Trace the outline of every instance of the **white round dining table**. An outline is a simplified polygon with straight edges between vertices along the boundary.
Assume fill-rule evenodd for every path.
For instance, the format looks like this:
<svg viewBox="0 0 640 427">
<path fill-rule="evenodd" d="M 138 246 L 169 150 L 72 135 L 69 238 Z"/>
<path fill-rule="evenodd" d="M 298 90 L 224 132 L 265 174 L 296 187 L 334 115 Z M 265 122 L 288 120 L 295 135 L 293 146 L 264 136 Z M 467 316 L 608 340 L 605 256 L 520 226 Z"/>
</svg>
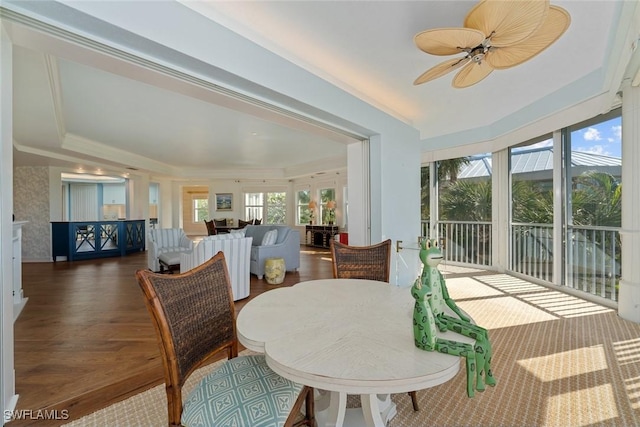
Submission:
<svg viewBox="0 0 640 427">
<path fill-rule="evenodd" d="M 316 409 L 320 426 L 353 426 L 358 425 L 382 427 L 396 414 L 396 408 L 389 395 L 434 387 L 453 378 L 460 369 L 460 357 L 422 350 L 414 345 L 412 320 L 414 303 L 409 287 L 397 287 L 384 282 L 354 279 L 324 279 L 304 282 L 268 291 L 249 301 L 240 311 L 237 318 L 237 330 L 240 343 L 250 350 L 264 353 L 268 364 L 276 373 L 291 380 L 323 391 Z M 347 394 L 361 395 L 362 409 L 346 410 Z M 450 332 L 438 335 L 443 338 L 472 343 L 472 339 Z"/>
</svg>

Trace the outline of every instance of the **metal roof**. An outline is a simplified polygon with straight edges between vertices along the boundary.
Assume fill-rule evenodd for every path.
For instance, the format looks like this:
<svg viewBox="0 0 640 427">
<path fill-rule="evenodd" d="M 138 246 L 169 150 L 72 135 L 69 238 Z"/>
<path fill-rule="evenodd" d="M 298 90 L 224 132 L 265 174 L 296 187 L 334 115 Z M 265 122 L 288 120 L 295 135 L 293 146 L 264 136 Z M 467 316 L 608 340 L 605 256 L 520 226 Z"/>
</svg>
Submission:
<svg viewBox="0 0 640 427">
<path fill-rule="evenodd" d="M 531 149 L 524 149 L 516 151 L 512 151 L 511 160 L 511 168 L 513 174 L 538 172 L 538 171 L 553 170 L 553 147 L 538 147 Z M 458 174 L 458 179 L 487 177 L 492 175 L 492 170 L 491 153 L 469 156 L 469 164 L 463 167 Z M 572 166 L 592 166 L 596 167 L 611 166 L 621 167 L 621 159 L 597 154 L 580 151 L 572 151 L 571 158 Z"/>
</svg>

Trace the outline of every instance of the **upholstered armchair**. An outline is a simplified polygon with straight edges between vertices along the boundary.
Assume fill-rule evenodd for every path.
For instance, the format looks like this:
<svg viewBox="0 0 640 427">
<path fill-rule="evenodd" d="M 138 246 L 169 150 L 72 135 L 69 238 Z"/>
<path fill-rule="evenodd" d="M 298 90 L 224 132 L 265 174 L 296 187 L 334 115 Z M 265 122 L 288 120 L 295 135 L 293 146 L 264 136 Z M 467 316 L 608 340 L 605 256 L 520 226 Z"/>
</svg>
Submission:
<svg viewBox="0 0 640 427">
<path fill-rule="evenodd" d="M 221 251 L 224 253 L 231 284 L 234 301 L 248 297 L 250 293 L 250 254 L 252 246 L 252 238 L 238 233 L 227 233 L 204 237 L 201 241 L 195 244 L 192 253 L 180 253 L 180 272 L 184 273 L 204 263 Z"/>
<path fill-rule="evenodd" d="M 300 266 L 300 236 L 299 231 L 285 225 L 249 225 L 245 227 L 245 236 L 253 238 L 251 251 L 250 268 L 250 272 L 258 277 L 258 279 L 262 279 L 264 275 L 266 258 L 284 258 L 287 271 L 296 271 Z M 275 241 L 269 242 L 265 245 L 264 238 L 265 234 L 272 230 L 277 230 Z"/>
<path fill-rule="evenodd" d="M 189 239 L 182 229 L 151 229 L 148 234 L 148 268 L 155 272 L 160 270 L 159 257 L 164 253 L 174 253 L 191 252 L 193 249 L 193 241 Z"/>
</svg>

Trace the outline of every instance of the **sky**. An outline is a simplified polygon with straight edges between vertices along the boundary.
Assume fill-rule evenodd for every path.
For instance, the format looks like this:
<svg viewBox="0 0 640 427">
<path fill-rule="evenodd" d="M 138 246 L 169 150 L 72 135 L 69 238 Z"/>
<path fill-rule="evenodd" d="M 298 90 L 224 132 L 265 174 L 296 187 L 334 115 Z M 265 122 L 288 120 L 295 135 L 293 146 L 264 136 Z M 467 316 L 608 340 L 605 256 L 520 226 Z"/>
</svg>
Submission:
<svg viewBox="0 0 640 427">
<path fill-rule="evenodd" d="M 572 132 L 571 136 L 572 146 L 573 150 L 582 151 L 612 157 L 621 158 L 621 118 L 617 117 L 608 121 Z"/>
<path fill-rule="evenodd" d="M 571 136 L 572 150 L 579 151 L 611 157 L 621 158 L 621 116 L 616 118 L 571 132 Z M 551 139 L 539 143 L 520 148 L 524 149 L 544 147 L 553 145 Z"/>
</svg>

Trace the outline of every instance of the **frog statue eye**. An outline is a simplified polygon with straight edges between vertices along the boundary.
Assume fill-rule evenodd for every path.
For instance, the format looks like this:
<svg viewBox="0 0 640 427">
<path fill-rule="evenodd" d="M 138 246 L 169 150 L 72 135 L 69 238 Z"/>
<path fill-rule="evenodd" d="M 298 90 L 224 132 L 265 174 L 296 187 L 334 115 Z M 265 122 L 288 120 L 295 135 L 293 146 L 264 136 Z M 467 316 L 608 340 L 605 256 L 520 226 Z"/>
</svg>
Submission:
<svg viewBox="0 0 640 427">
<path fill-rule="evenodd" d="M 426 240 L 426 248 L 429 249 L 431 248 L 431 240 L 427 239 Z"/>
<path fill-rule="evenodd" d="M 438 241 L 434 239 L 433 244 L 433 246 L 437 248 L 439 246 Z"/>
</svg>

